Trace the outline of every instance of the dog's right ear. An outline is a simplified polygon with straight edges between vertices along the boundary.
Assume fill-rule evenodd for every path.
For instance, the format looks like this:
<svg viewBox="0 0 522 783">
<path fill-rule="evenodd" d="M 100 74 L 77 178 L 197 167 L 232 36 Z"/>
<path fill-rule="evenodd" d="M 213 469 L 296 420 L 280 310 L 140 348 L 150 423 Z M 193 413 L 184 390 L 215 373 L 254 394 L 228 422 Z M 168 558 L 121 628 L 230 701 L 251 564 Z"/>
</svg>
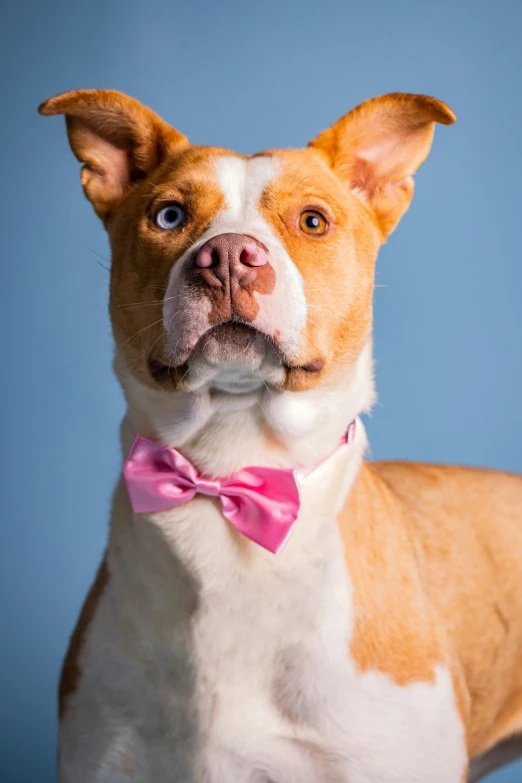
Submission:
<svg viewBox="0 0 522 783">
<path fill-rule="evenodd" d="M 77 158 L 83 163 L 81 180 L 85 194 L 102 220 L 106 219 L 113 208 L 123 200 L 135 184 L 153 171 L 170 152 L 189 146 L 187 138 L 138 101 L 116 91 L 108 90 L 74 90 L 50 98 L 39 106 L 39 113 L 47 115 L 65 114 L 70 145 Z"/>
<path fill-rule="evenodd" d="M 394 228 L 411 201 L 414 187 L 413 175 L 426 158 L 430 150 L 436 123 L 451 125 L 457 119 L 451 109 L 439 100 L 428 96 L 404 93 L 389 93 L 366 101 L 345 115 L 311 142 L 310 146 L 321 151 L 334 171 L 356 196 L 363 201 L 374 216 L 383 241 Z"/>
</svg>

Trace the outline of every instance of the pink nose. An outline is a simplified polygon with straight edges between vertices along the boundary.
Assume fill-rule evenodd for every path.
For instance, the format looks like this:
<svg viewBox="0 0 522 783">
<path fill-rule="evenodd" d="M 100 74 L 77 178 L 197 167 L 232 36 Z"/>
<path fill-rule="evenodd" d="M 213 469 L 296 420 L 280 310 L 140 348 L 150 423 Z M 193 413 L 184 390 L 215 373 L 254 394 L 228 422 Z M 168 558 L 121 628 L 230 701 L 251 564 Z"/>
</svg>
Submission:
<svg viewBox="0 0 522 783">
<path fill-rule="evenodd" d="M 247 235 L 232 233 L 225 233 L 211 239 L 200 248 L 196 256 L 195 263 L 197 268 L 212 270 L 212 275 L 222 282 L 231 277 L 241 278 L 247 274 L 251 275 L 255 268 L 265 266 L 268 261 L 268 253 L 265 247 L 255 239 Z"/>
</svg>

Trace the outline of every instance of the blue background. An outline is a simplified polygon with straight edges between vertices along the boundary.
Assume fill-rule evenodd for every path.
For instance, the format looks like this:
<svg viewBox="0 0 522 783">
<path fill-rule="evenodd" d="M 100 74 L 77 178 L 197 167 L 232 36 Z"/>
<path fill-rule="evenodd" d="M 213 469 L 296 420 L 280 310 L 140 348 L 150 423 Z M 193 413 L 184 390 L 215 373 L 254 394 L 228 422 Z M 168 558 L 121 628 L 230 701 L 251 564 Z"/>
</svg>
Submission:
<svg viewBox="0 0 522 783">
<path fill-rule="evenodd" d="M 3 518 L 0 537 L 1 622 L 0 777 L 6 783 L 46 783 L 54 777 L 55 691 L 60 662 L 79 607 L 105 543 L 110 493 L 118 472 L 118 424 L 123 411 L 122 398 L 111 371 L 111 340 L 107 309 L 107 240 L 80 188 L 78 166 L 67 146 L 62 119 L 42 119 L 35 113 L 39 101 L 65 89 L 101 87 L 124 90 L 148 104 L 197 143 L 211 143 L 250 153 L 266 147 L 300 146 L 362 99 L 390 91 L 424 92 L 445 100 L 460 117 L 457 126 L 437 129 L 432 155 L 417 177 L 417 193 L 412 208 L 381 253 L 375 297 L 377 378 L 380 399 L 368 424 L 373 455 L 474 464 L 522 472 L 522 308 L 522 265 L 519 252 L 522 170 L 520 129 L 522 125 L 522 6 L 518 2 L 369 0 L 347 1 L 184 2 L 92 1 L 87 4 L 27 1 L 2 10 L 0 52 L 3 227 L 1 232 L 3 369 Z M 522 779 L 521 763 L 489 779 L 498 783 Z"/>
</svg>

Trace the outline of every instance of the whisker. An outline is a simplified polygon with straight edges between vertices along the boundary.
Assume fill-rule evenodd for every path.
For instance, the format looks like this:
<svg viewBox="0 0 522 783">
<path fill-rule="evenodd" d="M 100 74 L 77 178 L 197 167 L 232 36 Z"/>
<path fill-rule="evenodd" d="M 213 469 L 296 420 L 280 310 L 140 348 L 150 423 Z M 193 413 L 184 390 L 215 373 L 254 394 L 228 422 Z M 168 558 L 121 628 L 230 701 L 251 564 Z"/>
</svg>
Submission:
<svg viewBox="0 0 522 783">
<path fill-rule="evenodd" d="M 274 395 L 268 385 L 263 378 L 261 378 L 262 382 L 270 396 L 273 397 Z"/>
<path fill-rule="evenodd" d="M 323 307 L 319 305 L 315 305 L 307 303 L 307 308 L 310 308 L 315 309 L 323 313 L 326 312 L 327 312 L 327 308 Z"/>
<path fill-rule="evenodd" d="M 156 321 L 152 323 L 138 331 L 135 335 L 125 341 L 120 346 L 122 349 L 126 347 L 128 348 L 133 341 L 140 335 L 145 331 L 162 322 L 164 318 L 161 318 Z"/>
<path fill-rule="evenodd" d="M 268 414 L 259 401 L 257 401 L 257 405 L 259 406 L 268 422 L 271 426 L 274 430 L 275 429 L 274 425 Z"/>
<path fill-rule="evenodd" d="M 272 392 L 267 384 L 259 371 L 257 371 L 257 373 L 256 377 L 258 377 L 262 382 L 269 394 L 273 397 L 273 392 Z"/>
<path fill-rule="evenodd" d="M 147 354 L 146 360 L 148 361 L 151 355 L 153 349 L 157 342 L 163 337 L 163 333 L 160 333 L 160 334 L 152 344 Z"/>
<path fill-rule="evenodd" d="M 85 243 L 82 242 L 82 245 L 87 249 L 91 251 L 92 253 L 100 258 L 110 264 L 110 259 L 108 259 L 104 256 L 99 253 Z M 95 262 L 100 266 L 110 273 L 110 267 L 105 266 L 105 265 L 95 259 Z"/>
<path fill-rule="evenodd" d="M 180 380 L 178 385 L 181 385 L 185 378 L 188 374 L 190 370 L 190 366 L 189 366 Z"/>
<path fill-rule="evenodd" d="M 118 309 L 127 309 L 143 307 L 152 306 L 156 306 L 164 303 L 175 298 L 175 296 L 173 296 L 160 300 L 156 300 L 149 302 L 140 302 L 130 303 L 123 305 Z"/>
<path fill-rule="evenodd" d="M 308 287 L 305 289 L 305 293 L 310 293 L 321 292 L 326 291 L 331 293 L 332 291 L 332 287 L 328 285 L 323 285 L 325 286 L 316 286 L 312 288 L 308 288 Z"/>
</svg>

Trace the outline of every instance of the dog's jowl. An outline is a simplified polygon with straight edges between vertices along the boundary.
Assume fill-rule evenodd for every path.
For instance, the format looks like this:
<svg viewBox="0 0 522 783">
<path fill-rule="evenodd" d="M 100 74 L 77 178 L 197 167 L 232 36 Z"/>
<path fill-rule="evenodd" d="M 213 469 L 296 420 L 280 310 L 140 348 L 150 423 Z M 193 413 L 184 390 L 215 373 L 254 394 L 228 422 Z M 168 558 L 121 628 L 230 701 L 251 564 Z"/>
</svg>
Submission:
<svg viewBox="0 0 522 783">
<path fill-rule="evenodd" d="M 115 368 L 129 407 L 122 426 L 122 478 L 115 492 L 107 551 L 84 606 L 65 659 L 60 689 L 59 783 L 463 783 L 502 761 L 522 728 L 522 479 L 502 473 L 409 463 L 363 462 L 367 441 L 360 417 L 375 401 L 372 367 L 372 301 L 376 255 L 412 200 L 414 173 L 429 154 L 436 122 L 449 126 L 456 118 L 442 102 L 422 95 L 391 94 L 362 103 L 300 150 L 270 150 L 246 157 L 221 148 L 197 146 L 137 101 L 114 91 L 86 90 L 61 94 L 41 104 L 42 115 L 65 114 L 70 145 L 82 165 L 82 187 L 109 234 L 112 252 L 110 310 L 115 343 Z"/>
</svg>

